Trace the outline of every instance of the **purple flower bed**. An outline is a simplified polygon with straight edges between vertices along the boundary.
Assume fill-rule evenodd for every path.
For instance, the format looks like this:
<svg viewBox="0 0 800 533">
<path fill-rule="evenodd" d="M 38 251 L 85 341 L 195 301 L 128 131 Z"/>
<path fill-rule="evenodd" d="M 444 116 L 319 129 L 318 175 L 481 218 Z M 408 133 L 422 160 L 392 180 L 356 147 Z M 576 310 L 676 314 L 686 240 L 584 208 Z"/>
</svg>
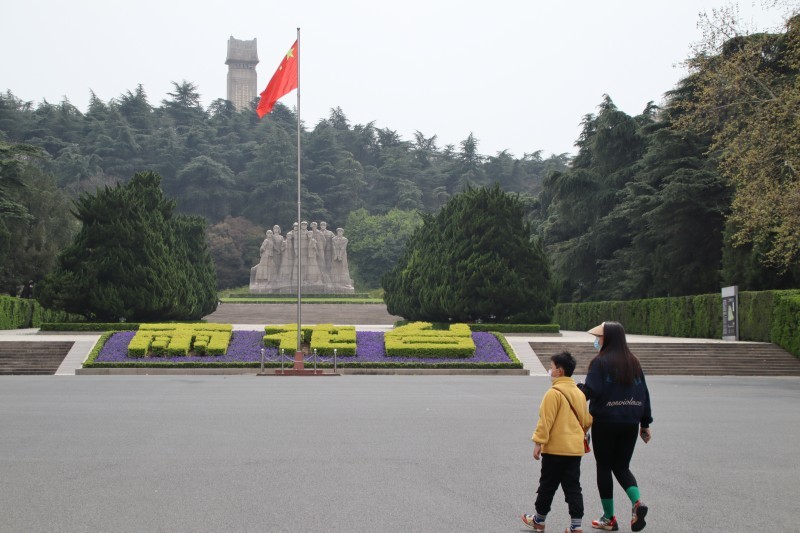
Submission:
<svg viewBox="0 0 800 533">
<path fill-rule="evenodd" d="M 97 358 L 95 362 L 156 362 L 171 363 L 194 362 L 260 362 L 263 332 L 257 331 L 234 331 L 226 354 L 218 356 L 209 355 L 203 356 L 184 356 L 133 358 L 127 356 L 127 348 L 135 333 L 134 331 L 116 333 L 108 339 Z M 275 357 L 277 348 L 266 348 L 266 357 Z"/>
<path fill-rule="evenodd" d="M 220 356 L 188 356 L 133 358 L 127 356 L 127 347 L 136 332 L 130 331 L 116 333 L 109 338 L 96 359 L 97 363 L 134 362 L 172 363 L 193 362 L 251 362 L 255 363 L 260 362 L 263 331 L 245 331 L 237 330 L 233 332 L 227 353 Z M 347 357 L 341 356 L 336 359 L 342 363 L 492 363 L 507 363 L 512 362 L 495 336 L 487 332 L 472 332 L 472 338 L 476 345 L 476 352 L 472 357 L 462 358 L 437 358 L 387 357 L 384 351 L 383 332 L 356 332 L 357 344 L 356 355 Z M 277 348 L 266 348 L 265 356 L 273 359 L 277 353 Z"/>
<path fill-rule="evenodd" d="M 384 334 L 380 332 L 356 332 L 357 348 L 355 357 L 339 357 L 342 362 L 408 363 L 507 363 L 511 361 L 500 343 L 495 336 L 487 332 L 472 332 L 472 338 L 476 346 L 475 354 L 471 357 L 463 358 L 400 357 L 396 356 L 387 356 L 384 349 Z"/>
</svg>

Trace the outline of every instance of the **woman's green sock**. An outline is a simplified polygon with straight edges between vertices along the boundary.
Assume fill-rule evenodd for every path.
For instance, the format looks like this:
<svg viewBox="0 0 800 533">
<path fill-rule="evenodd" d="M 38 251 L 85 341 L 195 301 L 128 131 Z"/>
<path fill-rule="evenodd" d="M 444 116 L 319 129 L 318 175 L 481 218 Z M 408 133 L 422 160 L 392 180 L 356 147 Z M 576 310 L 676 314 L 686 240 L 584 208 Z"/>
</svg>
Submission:
<svg viewBox="0 0 800 533">
<path fill-rule="evenodd" d="M 632 486 L 625 489 L 625 490 L 632 504 L 635 504 L 640 498 L 640 492 L 637 486 Z"/>
<path fill-rule="evenodd" d="M 613 498 L 609 499 L 601 499 L 601 501 L 605 517 L 609 519 L 614 516 L 614 502 Z"/>
</svg>

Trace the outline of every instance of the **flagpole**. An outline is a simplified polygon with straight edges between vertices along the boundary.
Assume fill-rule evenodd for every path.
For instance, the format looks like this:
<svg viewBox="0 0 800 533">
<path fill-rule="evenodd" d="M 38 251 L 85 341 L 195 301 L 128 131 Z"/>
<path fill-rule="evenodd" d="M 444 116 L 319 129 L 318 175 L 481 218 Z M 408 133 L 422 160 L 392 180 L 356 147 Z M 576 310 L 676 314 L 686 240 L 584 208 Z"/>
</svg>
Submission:
<svg viewBox="0 0 800 533">
<path fill-rule="evenodd" d="M 295 235 L 295 240 L 300 238 L 299 232 L 301 231 L 301 143 L 300 94 L 300 29 L 298 26 L 297 31 L 297 96 L 296 114 L 297 118 L 297 227 L 298 235 Z M 295 361 L 300 361 L 300 367 L 303 367 L 302 363 L 303 359 L 302 352 L 301 304 L 302 290 L 301 246 L 301 240 L 297 240 L 297 278 L 298 282 L 297 289 L 297 351 L 295 355 Z"/>
</svg>

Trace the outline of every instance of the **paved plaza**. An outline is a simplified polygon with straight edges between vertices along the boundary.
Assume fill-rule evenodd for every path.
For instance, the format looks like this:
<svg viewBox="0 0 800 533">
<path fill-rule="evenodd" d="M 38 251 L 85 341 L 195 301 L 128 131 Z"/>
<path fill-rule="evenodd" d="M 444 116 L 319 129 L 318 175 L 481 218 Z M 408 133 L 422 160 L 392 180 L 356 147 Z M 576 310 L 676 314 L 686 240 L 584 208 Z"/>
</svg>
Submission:
<svg viewBox="0 0 800 533">
<path fill-rule="evenodd" d="M 518 514 L 532 511 L 539 464 L 533 461 L 531 437 L 539 401 L 550 382 L 546 377 L 466 376 L 342 376 L 327 379 L 244 376 L 16 376 L 0 378 L 0 503 L 2 532 L 239 532 L 484 532 L 523 531 Z M 632 467 L 651 511 L 646 532 L 693 532 L 798 531 L 800 481 L 796 458 L 800 432 L 800 378 L 653 377 L 649 379 L 654 408 L 653 442 L 638 446 Z M 588 521 L 602 512 L 595 486 L 593 457 L 584 458 L 582 477 Z M 560 491 L 548 521 L 548 531 L 562 532 L 568 517 Z M 626 516 L 625 496 L 617 486 L 618 515 Z"/>
<path fill-rule="evenodd" d="M 37 334 L 37 330 L 0 331 L 0 340 L 77 341 L 55 376 L 0 376 L 0 532 L 256 532 L 483 532 L 525 531 L 518 515 L 532 511 L 540 464 L 533 461 L 531 437 L 539 403 L 550 382 L 529 342 L 591 343 L 591 334 L 563 331 L 559 337 L 512 335 L 507 338 L 531 376 L 343 376 L 326 378 L 259 376 L 74 376 L 98 335 Z M 800 513 L 795 507 L 800 481 L 795 455 L 800 436 L 800 377 L 648 377 L 654 408 L 653 442 L 638 445 L 632 467 L 651 511 L 646 531 L 683 532 L 799 531 Z M 304 322 L 364 323 L 356 329 L 383 330 L 394 321 L 383 306 L 339 304 L 329 309 L 304 305 Z M 222 306 L 209 320 L 234 323 L 235 329 L 255 329 L 254 324 L 289 322 L 295 306 L 270 307 L 242 303 L 243 308 Z M 595 486 L 594 458 L 584 458 L 582 474 L 586 508 L 585 531 L 601 509 Z M 567 508 L 559 491 L 548 521 L 548 531 L 562 532 L 567 522 Z M 629 335 L 629 342 L 683 342 L 687 340 Z M 618 516 L 627 516 L 626 495 L 616 486 Z"/>
</svg>

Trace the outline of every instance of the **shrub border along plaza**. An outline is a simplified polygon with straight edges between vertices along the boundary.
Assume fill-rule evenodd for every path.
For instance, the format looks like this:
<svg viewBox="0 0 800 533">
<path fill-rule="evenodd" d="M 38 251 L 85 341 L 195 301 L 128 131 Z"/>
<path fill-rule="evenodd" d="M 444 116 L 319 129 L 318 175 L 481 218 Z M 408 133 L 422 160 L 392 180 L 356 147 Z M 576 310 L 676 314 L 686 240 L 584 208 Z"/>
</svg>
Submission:
<svg viewBox="0 0 800 533">
<path fill-rule="evenodd" d="M 560 333 L 560 324 L 504 324 L 482 323 L 473 323 L 469 325 L 471 331 L 476 332 L 483 331 L 488 332 L 511 333 L 557 334 Z"/>
<path fill-rule="evenodd" d="M 603 321 L 613 320 L 621 322 L 628 333 L 648 335 L 718 339 L 722 338 L 722 304 L 721 293 L 703 295 L 639 300 L 556 304 L 554 319 L 566 330 L 586 330 Z M 739 319 L 741 340 L 774 343 L 800 358 L 800 290 L 739 292 Z"/>
<path fill-rule="evenodd" d="M 71 331 L 84 332 L 98 332 L 135 331 L 140 327 L 141 323 L 125 322 L 99 323 L 87 322 L 47 322 L 40 325 L 40 331 L 52 331 L 67 332 Z"/>
<path fill-rule="evenodd" d="M 55 311 L 43 308 L 38 302 L 32 299 L 18 298 L 10 296 L 0 295 L 0 330 L 21 329 L 35 327 L 39 327 L 45 323 L 51 321 L 80 320 L 82 317 L 61 311 Z"/>
</svg>

